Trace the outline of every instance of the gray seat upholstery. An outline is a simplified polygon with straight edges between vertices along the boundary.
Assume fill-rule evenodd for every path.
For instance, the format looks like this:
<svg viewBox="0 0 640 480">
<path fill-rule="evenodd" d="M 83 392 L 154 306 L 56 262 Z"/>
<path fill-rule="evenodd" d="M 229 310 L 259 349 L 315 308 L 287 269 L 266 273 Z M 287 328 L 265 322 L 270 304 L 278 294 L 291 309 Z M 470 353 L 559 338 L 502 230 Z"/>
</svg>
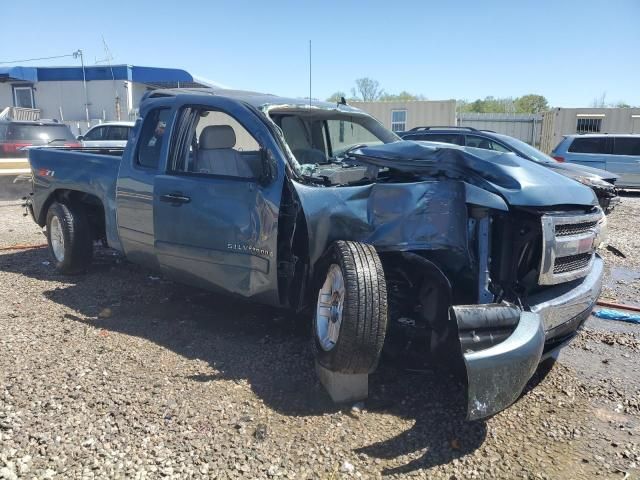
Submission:
<svg viewBox="0 0 640 480">
<path fill-rule="evenodd" d="M 236 141 L 235 133 L 232 127 L 228 125 L 211 125 L 204 128 L 200 134 L 198 150 L 196 160 L 195 171 L 201 173 L 249 178 L 253 176 L 251 171 L 239 154 L 234 148 Z"/>
</svg>

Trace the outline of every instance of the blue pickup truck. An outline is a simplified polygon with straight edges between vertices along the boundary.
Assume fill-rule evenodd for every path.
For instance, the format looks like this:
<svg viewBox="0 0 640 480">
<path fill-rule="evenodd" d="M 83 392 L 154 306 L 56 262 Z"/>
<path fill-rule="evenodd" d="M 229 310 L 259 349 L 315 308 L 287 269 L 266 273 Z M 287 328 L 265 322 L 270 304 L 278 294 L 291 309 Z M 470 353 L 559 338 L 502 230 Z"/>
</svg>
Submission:
<svg viewBox="0 0 640 480">
<path fill-rule="evenodd" d="M 55 265 L 62 273 L 79 273 L 89 266 L 96 240 L 123 253 L 130 260 L 185 283 L 298 312 L 308 312 L 313 318 L 312 343 L 317 362 L 327 371 L 359 375 L 374 372 L 382 352 L 412 349 L 427 361 L 457 367 L 466 380 L 469 420 L 489 416 L 514 403 L 540 362 L 552 357 L 572 339 L 590 312 L 600 292 L 604 264 L 596 252 L 607 224 L 592 189 L 515 155 L 426 142 L 403 141 L 366 113 L 342 103 L 311 102 L 248 92 L 211 89 L 154 90 L 141 101 L 140 118 L 124 151 L 98 153 L 81 149 L 32 149 L 29 154 L 34 189 L 27 206 L 37 224 L 45 228 Z"/>
</svg>

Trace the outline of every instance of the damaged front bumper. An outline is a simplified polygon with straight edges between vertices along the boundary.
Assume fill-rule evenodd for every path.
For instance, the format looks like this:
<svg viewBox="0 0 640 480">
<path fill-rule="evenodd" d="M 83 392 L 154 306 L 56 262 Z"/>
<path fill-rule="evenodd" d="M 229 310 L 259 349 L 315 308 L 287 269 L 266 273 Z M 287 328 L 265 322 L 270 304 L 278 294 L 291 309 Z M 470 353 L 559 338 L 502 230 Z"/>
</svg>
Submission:
<svg viewBox="0 0 640 480">
<path fill-rule="evenodd" d="M 510 406 L 519 396 L 541 361 L 553 355 L 576 335 L 577 330 L 589 315 L 599 296 L 602 287 L 603 261 L 596 255 L 590 273 L 580 280 L 549 288 L 529 298 L 531 307 L 528 312 L 509 304 L 469 305 L 451 307 L 451 314 L 457 323 L 467 376 L 467 419 L 474 420 L 490 416 Z"/>
</svg>

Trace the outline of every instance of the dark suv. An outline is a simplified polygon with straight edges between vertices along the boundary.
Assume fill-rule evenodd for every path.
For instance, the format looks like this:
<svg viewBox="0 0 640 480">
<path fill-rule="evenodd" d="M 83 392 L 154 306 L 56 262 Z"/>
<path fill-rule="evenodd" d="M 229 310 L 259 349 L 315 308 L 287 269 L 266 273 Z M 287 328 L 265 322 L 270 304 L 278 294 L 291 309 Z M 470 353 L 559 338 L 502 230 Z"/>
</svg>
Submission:
<svg viewBox="0 0 640 480">
<path fill-rule="evenodd" d="M 614 185 L 618 178 L 616 174 L 603 170 L 580 165 L 561 163 L 519 139 L 487 130 L 478 130 L 471 127 L 457 127 L 447 126 L 443 127 L 428 126 L 414 128 L 408 131 L 398 133 L 403 139 L 408 140 L 440 142 L 495 151 L 499 153 L 511 152 L 523 158 L 543 165 L 563 175 L 578 181 L 592 188 L 595 192 L 601 206 L 605 212 L 609 213 L 619 201 Z"/>
<path fill-rule="evenodd" d="M 28 157 L 28 150 L 23 147 L 48 145 L 53 146 L 80 147 L 80 143 L 75 138 L 68 126 L 53 120 L 25 121 L 10 120 L 0 121 L 0 157 Z"/>
</svg>

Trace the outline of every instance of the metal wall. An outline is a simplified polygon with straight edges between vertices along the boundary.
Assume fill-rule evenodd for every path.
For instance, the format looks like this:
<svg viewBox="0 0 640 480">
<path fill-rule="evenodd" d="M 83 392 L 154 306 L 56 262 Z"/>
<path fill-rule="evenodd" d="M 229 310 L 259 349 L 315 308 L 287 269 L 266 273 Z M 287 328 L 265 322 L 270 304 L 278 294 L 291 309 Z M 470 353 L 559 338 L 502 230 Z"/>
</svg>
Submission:
<svg viewBox="0 0 640 480">
<path fill-rule="evenodd" d="M 542 150 L 548 153 L 562 140 L 563 135 L 582 133 L 577 130 L 579 118 L 582 122 L 600 120 L 600 133 L 640 133 L 640 108 L 556 108 L 544 114 L 545 132 L 542 143 Z"/>
<path fill-rule="evenodd" d="M 406 130 L 420 126 L 442 126 L 455 125 L 456 117 L 456 100 L 432 101 L 428 100 L 426 101 L 388 102 L 348 102 L 353 106 L 361 109 L 378 119 L 386 128 L 391 129 L 391 121 L 392 111 L 397 110 L 406 110 Z"/>
<path fill-rule="evenodd" d="M 460 113 L 458 116 L 458 125 L 475 128 L 479 130 L 489 130 L 514 137 L 536 147 L 540 145 L 542 125 L 542 115 L 530 114 L 513 114 L 491 113 Z"/>
<path fill-rule="evenodd" d="M 41 118 L 62 120 L 66 123 L 83 122 L 86 130 L 85 95 L 83 81 L 42 81 L 33 84 L 33 91 L 35 107 L 39 109 Z M 90 123 L 96 123 L 100 120 L 117 120 L 116 97 L 119 97 L 120 120 L 130 120 L 129 112 L 133 109 L 131 90 L 136 87 L 135 97 L 139 100 L 140 94 L 137 90 L 146 90 L 145 86 L 140 86 L 128 81 L 116 80 L 93 80 L 87 83 L 87 92 Z M 4 106 L 13 106 L 12 86 L 9 82 L 0 84 L 0 111 Z"/>
</svg>

